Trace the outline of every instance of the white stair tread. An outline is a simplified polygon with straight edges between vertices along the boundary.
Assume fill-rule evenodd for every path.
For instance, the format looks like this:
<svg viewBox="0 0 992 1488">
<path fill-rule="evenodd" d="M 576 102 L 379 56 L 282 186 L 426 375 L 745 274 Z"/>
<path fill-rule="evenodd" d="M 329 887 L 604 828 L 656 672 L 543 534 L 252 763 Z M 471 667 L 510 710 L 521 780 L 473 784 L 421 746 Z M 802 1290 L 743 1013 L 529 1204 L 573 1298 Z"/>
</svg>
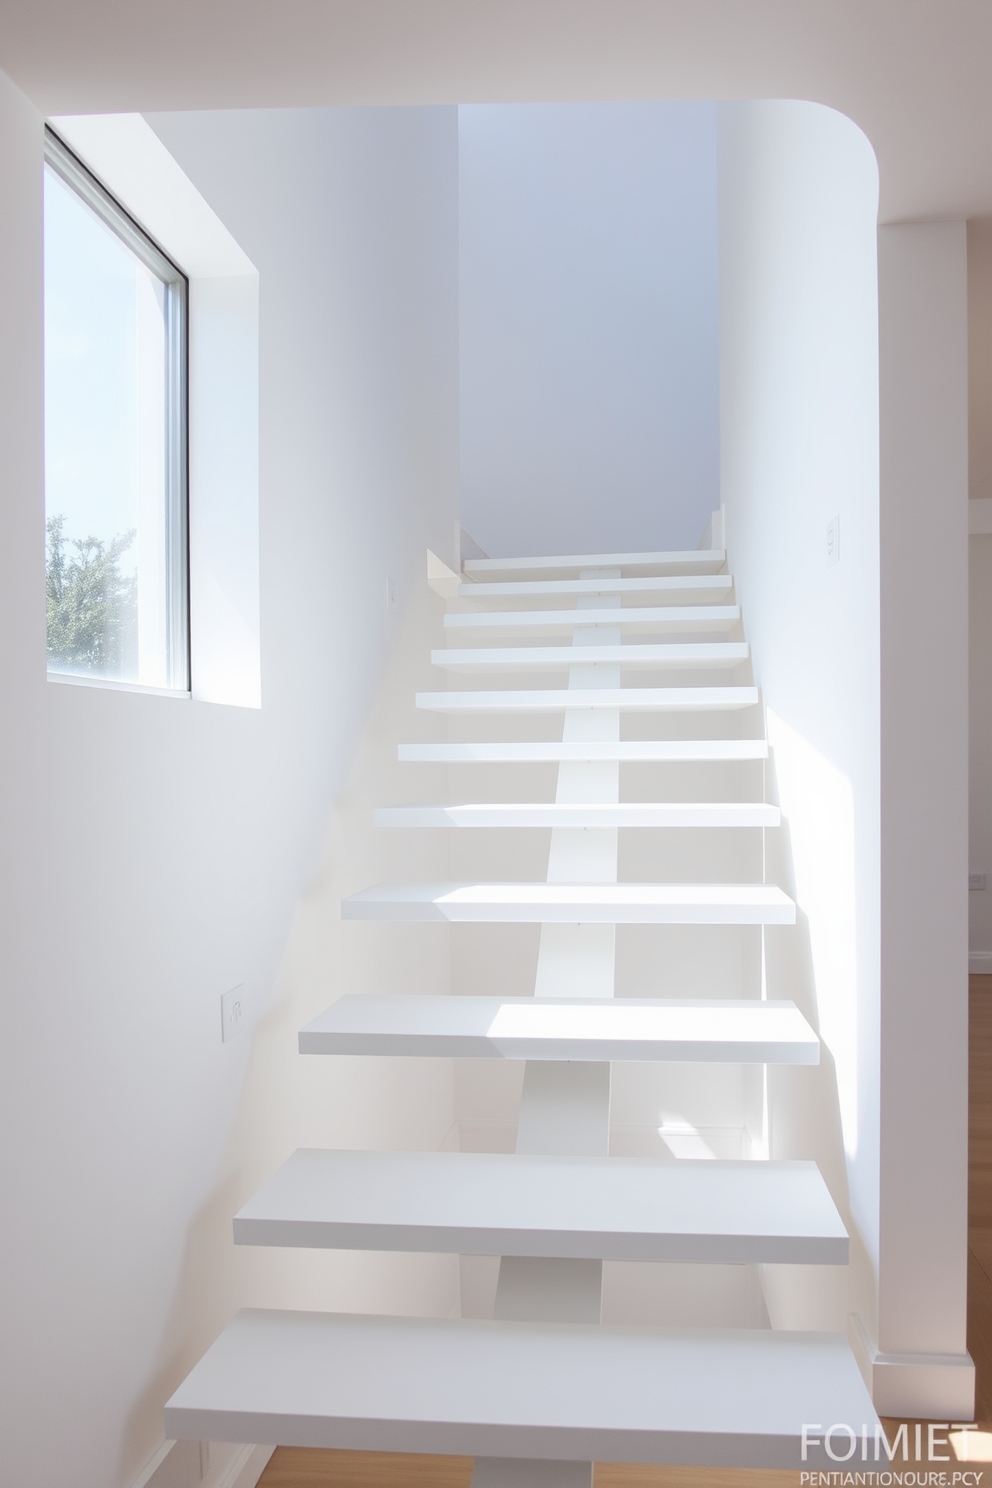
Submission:
<svg viewBox="0 0 992 1488">
<path fill-rule="evenodd" d="M 670 1462 L 799 1469 L 802 1424 L 848 1422 L 873 1432 L 878 1419 L 843 1335 L 759 1330 L 669 1330 L 247 1310 L 236 1316 L 174 1394 L 165 1409 L 164 1432 L 173 1438 L 368 1450 L 592 1461 Z M 810 1448 L 805 1466 L 836 1467 L 819 1448 Z"/>
<path fill-rule="evenodd" d="M 793 1002 L 752 1000 L 558 999 L 440 996 L 362 996 L 350 994 L 339 998 L 298 1034 L 301 1054 L 495 1058 L 586 1061 L 643 1061 L 814 1065 L 819 1062 L 819 1038 Z"/>
<path fill-rule="evenodd" d="M 425 884 L 379 884 L 342 900 L 343 919 L 451 922 L 543 923 L 794 924 L 795 904 L 777 887 L 760 884 L 709 884 L 599 883 L 589 884 L 537 883 Z"/>
<path fill-rule="evenodd" d="M 706 573 L 717 571 L 726 564 L 726 550 L 714 549 L 631 552 L 605 554 L 469 559 L 462 564 L 465 574 L 485 576 L 492 574 L 532 574 L 575 573 L 592 568 L 621 568 L 682 570 Z"/>
<path fill-rule="evenodd" d="M 678 1161 L 433 1152 L 342 1151 L 298 1150 L 234 1218 L 234 1242 L 252 1245 L 728 1264 L 771 1262 L 846 1265 L 849 1237 L 815 1162 Z"/>
<path fill-rule="evenodd" d="M 576 578 L 477 583 L 463 583 L 458 586 L 458 597 L 490 602 L 494 599 L 548 598 L 567 596 L 616 595 L 630 594 L 686 597 L 693 594 L 711 597 L 729 593 L 734 585 L 732 575 L 716 574 L 649 576 L 626 578 Z"/>
<path fill-rule="evenodd" d="M 454 713 L 548 712 L 574 708 L 617 709 L 624 711 L 656 711 L 731 710 L 755 706 L 758 700 L 758 688 L 747 686 L 699 687 L 526 689 L 478 691 L 428 692 L 416 693 L 416 707 L 427 710 Z"/>
<path fill-rule="evenodd" d="M 758 802 L 698 803 L 580 803 L 461 804 L 446 806 L 402 806 L 376 809 L 373 820 L 377 826 L 408 828 L 555 828 L 775 827 L 781 822 L 778 806 Z"/>
<path fill-rule="evenodd" d="M 402 744 L 398 745 L 398 759 L 405 762 L 475 763 L 545 763 L 603 761 L 670 763 L 675 762 L 743 761 L 762 760 L 768 757 L 768 743 L 761 739 L 704 739 L 700 740 L 631 740 L 615 742 L 476 742 L 472 741 Z"/>
<path fill-rule="evenodd" d="M 475 611 L 449 612 L 444 615 L 444 628 L 453 630 L 526 632 L 543 634 L 566 633 L 592 625 L 620 626 L 625 629 L 691 631 L 725 630 L 740 621 L 740 607 L 735 605 L 713 606 L 656 606 L 645 607 L 615 607 L 599 609 L 573 609 L 481 612 Z"/>
<path fill-rule="evenodd" d="M 657 670 L 675 668 L 733 667 L 749 659 L 748 642 L 715 642 L 539 647 L 535 646 L 460 648 L 440 648 L 431 651 L 431 664 L 447 669 L 461 671 L 489 670 L 514 671 L 530 668 L 545 670 L 568 669 L 576 665 L 601 664 Z"/>
</svg>

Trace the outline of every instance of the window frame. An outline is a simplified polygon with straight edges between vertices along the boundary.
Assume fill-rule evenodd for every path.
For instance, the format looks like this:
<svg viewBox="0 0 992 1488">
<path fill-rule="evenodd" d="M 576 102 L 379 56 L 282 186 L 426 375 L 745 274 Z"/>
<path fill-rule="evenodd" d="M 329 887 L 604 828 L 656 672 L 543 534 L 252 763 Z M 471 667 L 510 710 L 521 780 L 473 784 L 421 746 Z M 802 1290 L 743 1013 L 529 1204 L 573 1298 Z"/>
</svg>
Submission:
<svg viewBox="0 0 992 1488">
<path fill-rule="evenodd" d="M 167 692 L 190 695 L 189 394 L 189 283 L 186 274 L 46 122 L 44 140 L 44 163 L 164 286 L 167 356 L 165 429 L 165 556 Z M 97 686 L 108 685 L 117 690 L 152 691 L 140 683 L 85 673 L 64 673 L 49 665 L 48 675 Z"/>
</svg>

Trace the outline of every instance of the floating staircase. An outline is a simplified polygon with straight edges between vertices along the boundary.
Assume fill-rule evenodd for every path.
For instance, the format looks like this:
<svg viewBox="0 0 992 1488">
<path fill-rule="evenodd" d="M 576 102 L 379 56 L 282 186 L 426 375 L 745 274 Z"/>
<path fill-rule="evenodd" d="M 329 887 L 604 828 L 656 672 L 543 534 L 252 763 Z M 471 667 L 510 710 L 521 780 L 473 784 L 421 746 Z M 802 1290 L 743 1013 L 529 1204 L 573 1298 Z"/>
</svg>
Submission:
<svg viewBox="0 0 992 1488">
<path fill-rule="evenodd" d="M 842 1423 L 873 1434 L 878 1421 L 844 1336 L 750 1328 L 618 1326 L 601 1321 L 604 1263 L 845 1265 L 849 1237 L 816 1164 L 755 1155 L 733 1161 L 611 1155 L 611 1067 L 812 1065 L 819 1061 L 818 1037 L 794 1004 L 747 996 L 615 997 L 617 927 L 759 927 L 793 925 L 797 906 L 759 873 L 737 882 L 619 877 L 617 840 L 711 843 L 779 825 L 779 810 L 762 799 L 621 801 L 620 766 L 722 767 L 719 777 L 768 757 L 725 553 L 712 551 L 470 561 L 445 629 L 472 644 L 433 652 L 436 667 L 486 681 L 514 673 L 523 685 L 419 693 L 417 706 L 463 719 L 561 714 L 561 740 L 463 740 L 400 746 L 400 759 L 413 763 L 557 765 L 556 800 L 381 807 L 375 818 L 382 828 L 542 830 L 551 834 L 546 882 L 384 883 L 343 902 L 345 919 L 541 926 L 534 996 L 343 996 L 299 1034 L 301 1054 L 525 1061 L 515 1153 L 297 1151 L 234 1219 L 239 1245 L 440 1252 L 500 1258 L 493 1319 L 425 1320 L 361 1315 L 244 1311 L 231 1323 L 166 1406 L 168 1435 L 262 1443 L 474 1455 L 474 1488 L 589 1488 L 594 1459 L 780 1468 L 802 1465 L 803 1425 Z M 805 1465 L 833 1466 L 814 1433 Z M 630 670 L 656 674 L 656 685 L 624 684 Z M 552 673 L 565 672 L 564 686 L 545 686 Z M 670 986 L 659 960 L 656 983 Z"/>
</svg>

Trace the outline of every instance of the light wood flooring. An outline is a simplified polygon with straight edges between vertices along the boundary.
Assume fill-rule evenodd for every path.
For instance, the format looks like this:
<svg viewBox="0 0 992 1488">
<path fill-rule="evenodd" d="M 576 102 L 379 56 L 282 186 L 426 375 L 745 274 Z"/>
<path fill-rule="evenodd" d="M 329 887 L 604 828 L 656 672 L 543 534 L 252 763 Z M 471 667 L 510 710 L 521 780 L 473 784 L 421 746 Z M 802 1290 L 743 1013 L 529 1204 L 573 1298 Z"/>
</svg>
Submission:
<svg viewBox="0 0 992 1488">
<path fill-rule="evenodd" d="M 992 976 L 970 978 L 969 1217 L 968 1346 L 977 1368 L 976 1418 L 982 1430 L 992 1432 Z M 470 1488 L 472 1459 L 286 1448 L 277 1449 L 259 1481 L 259 1488 Z M 595 1488 L 784 1488 L 799 1483 L 796 1472 L 596 1464 Z"/>
</svg>

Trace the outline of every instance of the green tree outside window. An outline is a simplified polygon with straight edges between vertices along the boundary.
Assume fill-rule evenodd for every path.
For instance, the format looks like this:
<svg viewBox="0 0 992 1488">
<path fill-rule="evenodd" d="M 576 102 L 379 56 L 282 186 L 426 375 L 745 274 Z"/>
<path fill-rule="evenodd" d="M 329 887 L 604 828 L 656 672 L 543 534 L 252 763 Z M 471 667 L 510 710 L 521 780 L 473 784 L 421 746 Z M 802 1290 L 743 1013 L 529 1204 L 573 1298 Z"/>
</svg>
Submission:
<svg viewBox="0 0 992 1488">
<path fill-rule="evenodd" d="M 63 534 L 65 515 L 59 514 L 47 520 L 46 590 L 47 594 L 47 638 L 49 667 L 109 677 L 134 674 L 137 658 L 137 575 L 122 575 L 119 561 L 137 537 L 134 528 L 106 543 L 92 536 L 68 541 Z"/>
</svg>

